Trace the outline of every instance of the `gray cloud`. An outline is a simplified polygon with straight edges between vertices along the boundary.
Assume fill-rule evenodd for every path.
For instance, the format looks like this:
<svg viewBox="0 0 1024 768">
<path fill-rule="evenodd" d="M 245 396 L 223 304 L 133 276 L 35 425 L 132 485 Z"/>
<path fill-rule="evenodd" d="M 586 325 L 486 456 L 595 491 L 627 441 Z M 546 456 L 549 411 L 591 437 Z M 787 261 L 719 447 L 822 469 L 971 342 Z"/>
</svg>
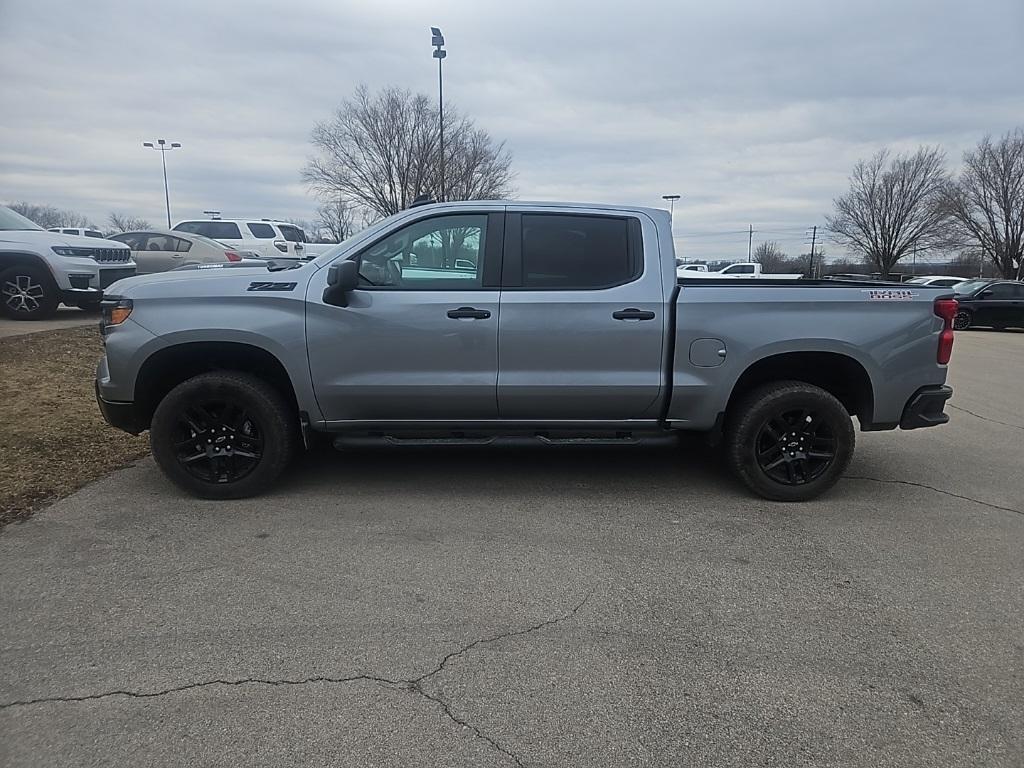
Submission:
<svg viewBox="0 0 1024 768">
<path fill-rule="evenodd" d="M 437 83 L 427 27 L 441 25 L 448 41 L 445 94 L 514 152 L 519 197 L 531 199 L 577 199 L 659 204 L 662 193 L 683 194 L 676 216 L 676 234 L 687 256 L 729 257 L 745 254 L 746 236 L 726 234 L 754 224 L 758 239 L 778 239 L 790 253 L 800 250 L 804 229 L 822 222 L 854 162 L 883 146 L 908 149 L 922 142 L 943 145 L 954 169 L 962 151 L 983 136 L 1024 124 L 1022 89 L 1024 5 L 1017 0 L 984 0 L 970 4 L 903 0 L 858 2 L 659 2 L 606 5 L 589 2 L 449 2 L 425 4 L 410 1 L 180 2 L 173 5 L 115 0 L 89 2 L 0 0 L 0 199 L 24 199 L 76 209 L 101 222 L 112 208 L 160 221 L 164 212 L 158 157 L 140 142 L 162 136 L 185 145 L 168 156 L 175 218 L 193 216 L 212 206 L 228 214 L 309 217 L 316 203 L 298 180 L 311 129 L 362 81 L 373 87 L 395 84 L 433 94 Z"/>
</svg>

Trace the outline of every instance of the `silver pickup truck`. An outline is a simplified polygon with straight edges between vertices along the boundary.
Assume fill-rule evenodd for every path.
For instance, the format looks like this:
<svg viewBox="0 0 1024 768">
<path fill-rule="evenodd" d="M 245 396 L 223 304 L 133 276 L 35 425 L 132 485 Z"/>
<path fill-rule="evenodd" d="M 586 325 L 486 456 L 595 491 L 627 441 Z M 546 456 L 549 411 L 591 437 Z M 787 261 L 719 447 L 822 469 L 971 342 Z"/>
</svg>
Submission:
<svg viewBox="0 0 1024 768">
<path fill-rule="evenodd" d="M 749 489 L 770 500 L 810 500 L 832 486 L 846 468 L 854 447 L 853 415 L 863 430 L 910 429 L 945 424 L 946 378 L 956 303 L 948 289 L 807 281 L 677 279 L 669 213 L 649 208 L 486 201 L 436 204 L 406 210 L 376 224 L 309 263 L 278 271 L 252 267 L 173 272 L 125 279 L 111 286 L 101 325 L 107 353 L 98 365 L 95 391 L 107 422 L 134 434 L 149 429 L 155 460 L 172 481 L 200 497 L 235 498 L 261 493 L 281 473 L 294 453 L 318 433 L 331 434 L 336 446 L 485 444 L 524 439 L 545 444 L 633 443 L 686 431 L 706 432 L 722 445 L 727 462 Z"/>
</svg>

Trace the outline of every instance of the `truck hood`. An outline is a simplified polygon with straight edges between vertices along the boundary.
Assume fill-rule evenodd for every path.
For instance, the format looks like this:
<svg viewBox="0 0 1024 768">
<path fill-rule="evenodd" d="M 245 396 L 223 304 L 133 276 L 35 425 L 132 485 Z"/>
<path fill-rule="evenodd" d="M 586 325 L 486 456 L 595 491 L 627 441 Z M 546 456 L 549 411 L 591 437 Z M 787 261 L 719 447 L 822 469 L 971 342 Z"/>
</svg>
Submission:
<svg viewBox="0 0 1024 768">
<path fill-rule="evenodd" d="M 306 284 L 316 269 L 306 267 L 271 272 L 264 266 L 246 266 L 215 269 L 185 269 L 130 277 L 115 282 L 105 290 L 105 295 L 136 299 L 152 298 L 225 297 L 245 295 L 254 282 L 267 283 L 294 284 L 290 290 L 304 292 Z"/>
<path fill-rule="evenodd" d="M 28 245 L 37 248 L 48 248 L 54 246 L 88 247 L 95 248 L 115 248 L 124 249 L 128 247 L 123 243 L 105 239 L 58 233 L 41 230 L 12 230 L 10 231 L 0 231 L 0 243 L 8 243 Z"/>
</svg>

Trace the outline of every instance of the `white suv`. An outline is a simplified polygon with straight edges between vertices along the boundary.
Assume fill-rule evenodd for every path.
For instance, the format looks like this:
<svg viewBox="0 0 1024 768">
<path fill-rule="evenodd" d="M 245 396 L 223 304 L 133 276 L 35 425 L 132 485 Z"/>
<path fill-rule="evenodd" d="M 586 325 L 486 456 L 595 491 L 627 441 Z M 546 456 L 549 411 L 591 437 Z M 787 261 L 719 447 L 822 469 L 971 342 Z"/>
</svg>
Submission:
<svg viewBox="0 0 1024 768">
<path fill-rule="evenodd" d="M 201 235 L 233 247 L 255 252 L 263 258 L 281 260 L 304 260 L 313 258 L 329 246 L 308 246 L 306 234 L 301 228 L 289 223 L 265 219 L 208 219 L 180 221 L 172 230 Z"/>
<path fill-rule="evenodd" d="M 104 239 L 47 231 L 28 219 L 7 208 L 0 206 L 0 314 L 12 319 L 23 320 L 44 319 L 53 315 L 60 303 L 85 309 L 98 309 L 104 289 L 116 281 L 136 274 L 136 266 L 127 247 L 120 243 Z"/>
</svg>

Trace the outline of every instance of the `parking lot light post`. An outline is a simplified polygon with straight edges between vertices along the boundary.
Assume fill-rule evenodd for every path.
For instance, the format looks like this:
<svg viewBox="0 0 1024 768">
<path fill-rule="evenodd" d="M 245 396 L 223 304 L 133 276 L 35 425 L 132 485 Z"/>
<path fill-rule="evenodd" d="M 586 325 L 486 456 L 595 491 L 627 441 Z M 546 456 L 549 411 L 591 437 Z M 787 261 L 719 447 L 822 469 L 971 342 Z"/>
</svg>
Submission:
<svg viewBox="0 0 1024 768">
<path fill-rule="evenodd" d="M 682 197 L 676 193 L 672 195 L 663 195 L 662 198 L 670 203 L 670 216 L 674 215 L 674 202 Z"/>
<path fill-rule="evenodd" d="M 442 62 L 447 54 L 443 48 L 445 41 L 440 29 L 436 27 L 431 27 L 432 37 L 432 44 L 435 49 L 432 54 L 438 61 L 439 112 L 439 132 L 440 166 L 439 196 L 441 201 L 445 201 L 445 161 L 444 128 L 443 86 L 442 69 Z"/>
<path fill-rule="evenodd" d="M 168 229 L 171 229 L 171 215 L 169 201 L 169 193 L 166 163 L 166 152 L 176 148 L 181 148 L 181 144 L 175 142 L 169 143 L 163 138 L 156 140 L 156 145 L 152 142 L 144 142 L 142 146 L 160 151 L 161 155 L 165 193 L 165 199 L 167 222 Z"/>
</svg>

